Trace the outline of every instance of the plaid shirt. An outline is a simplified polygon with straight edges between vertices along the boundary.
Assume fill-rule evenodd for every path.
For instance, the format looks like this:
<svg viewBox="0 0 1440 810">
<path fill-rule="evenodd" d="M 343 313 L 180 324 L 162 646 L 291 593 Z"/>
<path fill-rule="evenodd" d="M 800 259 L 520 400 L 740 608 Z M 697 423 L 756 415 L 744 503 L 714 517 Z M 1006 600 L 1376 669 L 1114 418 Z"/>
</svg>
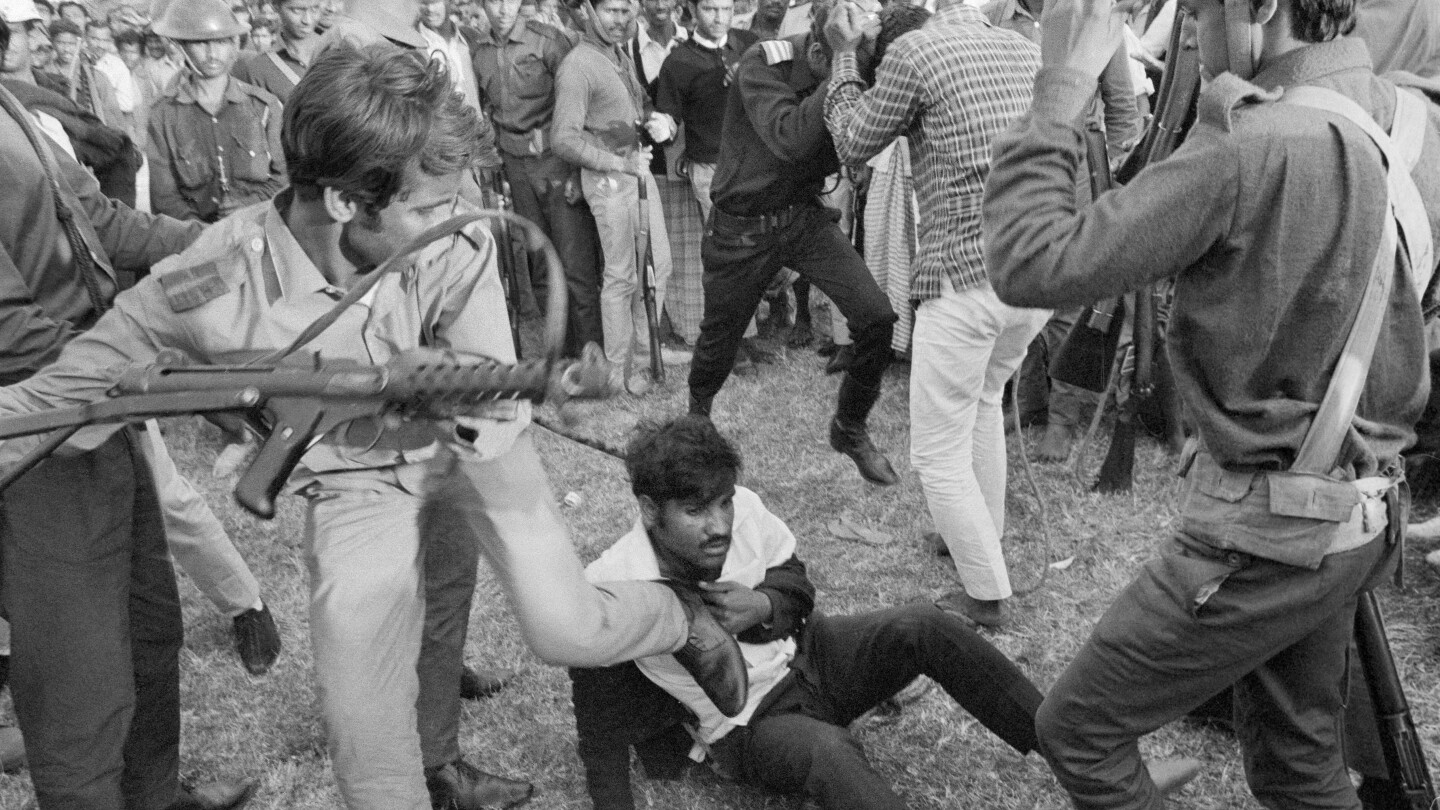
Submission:
<svg viewBox="0 0 1440 810">
<path fill-rule="evenodd" d="M 825 114 L 841 162 L 859 164 L 877 154 L 899 134 L 909 136 L 919 205 L 919 247 L 910 290 L 914 302 L 940 297 L 947 289 L 959 290 L 988 284 L 981 241 L 981 202 L 990 161 L 990 141 L 1029 108 L 1033 81 L 1040 64 L 1039 49 L 1021 36 L 991 26 L 977 9 L 965 6 L 960 0 L 940 0 L 939 11 L 922 29 L 902 36 L 892 44 L 877 72 L 876 86 L 866 91 L 853 54 L 836 55 Z"/>
</svg>

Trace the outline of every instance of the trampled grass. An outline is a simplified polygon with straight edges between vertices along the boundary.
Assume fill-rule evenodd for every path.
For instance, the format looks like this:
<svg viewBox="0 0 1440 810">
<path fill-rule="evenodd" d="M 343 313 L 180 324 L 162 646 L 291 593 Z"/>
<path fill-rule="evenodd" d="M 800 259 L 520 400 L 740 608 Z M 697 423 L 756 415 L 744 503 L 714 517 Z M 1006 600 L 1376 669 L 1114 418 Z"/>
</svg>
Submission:
<svg viewBox="0 0 1440 810">
<path fill-rule="evenodd" d="M 739 445 L 748 463 L 743 478 L 795 532 L 827 613 L 843 613 L 936 597 L 957 587 L 953 569 L 925 552 L 918 536 L 930 527 L 919 484 L 908 463 L 905 368 L 892 373 L 872 424 L 875 439 L 903 474 L 900 486 L 880 490 L 861 481 L 850 462 L 827 448 L 825 431 L 837 381 L 820 373 L 821 361 L 807 351 L 793 353 L 754 377 L 732 379 L 716 401 L 714 419 Z M 209 478 L 215 434 L 193 420 L 171 420 L 168 435 L 180 466 L 206 493 L 258 577 L 284 632 L 286 649 L 275 669 L 261 680 L 246 677 L 230 648 L 229 624 L 182 578 L 188 644 L 182 658 L 184 722 L 183 773 L 194 780 L 256 778 L 262 786 L 252 808 L 339 808 L 311 688 L 300 503 L 288 497 L 277 520 L 266 524 L 234 507 L 227 482 Z M 1082 491 L 1066 466 L 1037 466 L 1039 503 L 1018 470 L 1018 449 L 1012 436 L 1007 554 L 1017 589 L 1029 587 L 1048 563 L 1073 557 L 1073 565 L 1051 571 L 1041 590 L 1014 600 L 1014 625 L 991 639 L 1044 689 L 1052 683 L 1111 599 L 1148 556 L 1174 516 L 1178 489 L 1169 458 L 1153 443 L 1141 443 L 1134 492 L 1106 497 Z M 462 749 L 483 768 L 536 781 L 535 809 L 588 808 L 564 672 L 541 664 L 525 650 L 495 582 L 484 569 L 471 624 L 468 656 L 475 663 L 520 669 L 522 677 L 501 695 L 464 708 Z M 862 718 L 856 730 L 874 762 L 914 808 L 1058 809 L 1069 805 L 1038 755 L 1022 759 L 962 711 L 941 691 L 933 688 L 896 718 Z M 619 461 L 542 431 L 537 433 L 557 497 L 579 492 L 581 505 L 565 509 L 578 552 L 587 562 L 629 527 L 635 513 Z M 1434 771 L 1440 768 L 1440 665 L 1436 658 L 1437 576 L 1413 549 L 1408 590 L 1384 593 L 1395 651 Z M 1173 802 L 1178 808 L 1258 808 L 1246 790 L 1236 744 L 1222 733 L 1181 722 L 1167 727 L 1142 742 L 1147 755 L 1195 755 L 1205 762 L 1205 772 Z M 678 783 L 648 783 L 636 777 L 637 806 L 659 808 L 789 808 L 797 802 L 699 775 Z M 684 369 L 673 369 L 668 387 L 644 400 L 626 399 L 595 405 L 574 431 L 620 445 L 636 420 L 679 414 L 685 407 Z M 839 516 L 894 535 L 889 545 L 873 546 L 833 539 L 824 526 Z M 0 776 L 0 808 L 21 808 L 30 796 L 27 776 Z"/>
</svg>

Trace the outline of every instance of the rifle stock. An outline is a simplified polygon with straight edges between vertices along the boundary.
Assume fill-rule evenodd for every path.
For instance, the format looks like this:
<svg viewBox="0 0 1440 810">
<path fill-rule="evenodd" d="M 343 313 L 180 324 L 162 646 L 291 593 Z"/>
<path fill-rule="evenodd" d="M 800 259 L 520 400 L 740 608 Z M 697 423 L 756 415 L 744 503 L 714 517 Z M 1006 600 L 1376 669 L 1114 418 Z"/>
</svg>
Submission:
<svg viewBox="0 0 1440 810">
<path fill-rule="evenodd" d="M 1378 599 L 1372 590 L 1360 594 L 1355 621 L 1355 637 L 1361 664 L 1370 690 L 1380 734 L 1382 749 L 1391 781 L 1403 795 L 1404 810 L 1430 810 L 1436 806 L 1436 794 L 1387 638 Z"/>
<path fill-rule="evenodd" d="M 519 269 L 516 264 L 515 247 L 508 220 L 500 217 L 492 222 L 493 234 L 497 248 L 498 263 L 504 287 L 511 334 L 517 359 L 523 357 L 519 325 L 520 315 L 520 296 Z M 494 195 L 495 208 L 508 214 L 515 214 L 509 182 L 496 170 L 492 177 L 489 192 Z"/>
<path fill-rule="evenodd" d="M 1193 120 L 1201 79 L 1198 51 L 1181 44 L 1193 40 L 1186 37 L 1184 31 L 1194 24 L 1189 15 L 1178 16 L 1171 32 L 1157 105 L 1157 113 L 1138 145 L 1114 176 L 1115 183 L 1126 183 L 1146 167 L 1164 160 L 1179 147 Z M 1130 394 L 1118 416 L 1110 447 L 1094 486 L 1095 491 L 1108 493 L 1126 491 L 1132 488 L 1137 414 L 1144 399 L 1152 394 L 1156 316 L 1153 285 L 1136 290 L 1132 333 L 1134 365 Z"/>
<path fill-rule="evenodd" d="M 645 177 L 638 177 L 637 181 L 639 208 L 639 222 L 638 247 L 640 258 L 638 269 L 647 321 L 651 376 L 658 385 L 666 382 L 661 346 L 657 294 L 654 278 L 653 253 L 648 196 L 648 185 Z"/>
</svg>

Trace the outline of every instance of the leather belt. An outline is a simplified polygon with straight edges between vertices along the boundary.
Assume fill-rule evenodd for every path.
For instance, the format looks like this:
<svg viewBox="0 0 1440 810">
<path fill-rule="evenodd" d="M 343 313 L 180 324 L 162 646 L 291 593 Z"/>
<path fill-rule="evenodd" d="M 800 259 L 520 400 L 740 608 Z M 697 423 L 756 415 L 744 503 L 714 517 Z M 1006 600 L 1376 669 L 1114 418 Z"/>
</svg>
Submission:
<svg viewBox="0 0 1440 810">
<path fill-rule="evenodd" d="M 712 210 L 712 225 L 722 230 L 750 234 L 764 234 L 780 230 L 790 225 L 803 211 L 812 206 L 805 204 L 794 204 L 778 210 L 754 216 L 738 216 L 729 214 L 716 205 Z"/>
</svg>

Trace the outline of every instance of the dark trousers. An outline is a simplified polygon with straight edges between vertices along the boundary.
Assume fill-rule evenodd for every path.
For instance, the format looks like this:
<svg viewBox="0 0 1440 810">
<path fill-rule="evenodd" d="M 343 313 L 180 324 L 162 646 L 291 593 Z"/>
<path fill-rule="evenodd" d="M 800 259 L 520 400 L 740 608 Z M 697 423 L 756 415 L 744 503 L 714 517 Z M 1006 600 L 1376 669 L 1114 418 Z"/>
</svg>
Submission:
<svg viewBox="0 0 1440 810">
<path fill-rule="evenodd" d="M 1142 766 L 1136 739 L 1197 707 L 1226 686 L 1235 684 L 1236 726 L 1250 789 L 1268 808 L 1360 808 L 1347 774 L 1341 745 L 1347 688 L 1348 659 L 1358 593 L 1377 582 L 1391 553 L 1383 538 L 1351 551 L 1328 555 L 1315 571 L 1236 553 L 1220 553 L 1179 533 L 1119 596 L 1045 699 L 1037 718 L 1041 749 L 1078 808 L 1162 808 L 1162 800 Z M 1218 583 L 1218 589 L 1197 607 L 1195 598 Z"/>
<path fill-rule="evenodd" d="M 852 245 L 832 220 L 828 211 L 817 204 L 796 209 L 790 220 L 777 228 L 744 232 L 720 226 L 713 211 L 702 244 L 704 313 L 688 379 L 692 408 L 708 413 L 709 405 L 731 372 L 746 327 L 771 281 L 782 266 L 795 270 L 830 297 L 846 319 L 855 347 L 855 358 L 842 383 L 838 414 L 849 422 L 862 424 L 879 393 L 881 379 L 891 360 L 890 345 L 896 314 Z"/>
<path fill-rule="evenodd" d="M 575 357 L 587 342 L 604 343 L 599 304 L 601 268 L 599 239 L 594 218 L 583 197 L 572 203 L 566 199 L 563 183 L 554 178 L 554 160 L 503 155 L 504 168 L 516 213 L 538 224 L 553 242 L 564 266 L 568 300 L 566 354 Z M 529 256 L 530 276 L 528 282 L 537 305 L 543 311 L 547 305 L 548 271 L 540 254 L 534 253 Z"/>
<path fill-rule="evenodd" d="M 1016 665 L 957 618 L 926 602 L 842 617 L 815 616 L 808 625 L 803 648 L 794 665 L 795 675 L 767 698 L 750 723 L 743 756 L 748 777 L 774 790 L 813 796 L 827 810 L 879 810 L 905 807 L 885 778 L 876 773 L 846 727 L 858 717 L 901 690 L 922 674 L 931 677 L 976 719 L 1022 753 L 1035 749 L 1034 715 L 1043 697 Z"/>
<path fill-rule="evenodd" d="M 417 666 L 419 689 L 417 700 L 417 720 L 423 764 L 427 768 L 440 767 L 460 757 L 458 738 L 461 703 L 459 690 L 469 618 L 476 584 L 480 552 L 479 539 L 459 511 L 444 497 L 427 497 L 419 516 L 425 606 L 424 631 Z"/>
<path fill-rule="evenodd" d="M 46 810 L 161 810 L 174 802 L 177 790 L 179 719 L 178 655 L 183 633 L 177 590 L 152 477 L 129 431 L 121 431 L 93 451 L 73 456 L 52 456 L 6 490 L 0 499 L 0 601 L 12 626 L 11 688 L 39 806 Z"/>
</svg>

